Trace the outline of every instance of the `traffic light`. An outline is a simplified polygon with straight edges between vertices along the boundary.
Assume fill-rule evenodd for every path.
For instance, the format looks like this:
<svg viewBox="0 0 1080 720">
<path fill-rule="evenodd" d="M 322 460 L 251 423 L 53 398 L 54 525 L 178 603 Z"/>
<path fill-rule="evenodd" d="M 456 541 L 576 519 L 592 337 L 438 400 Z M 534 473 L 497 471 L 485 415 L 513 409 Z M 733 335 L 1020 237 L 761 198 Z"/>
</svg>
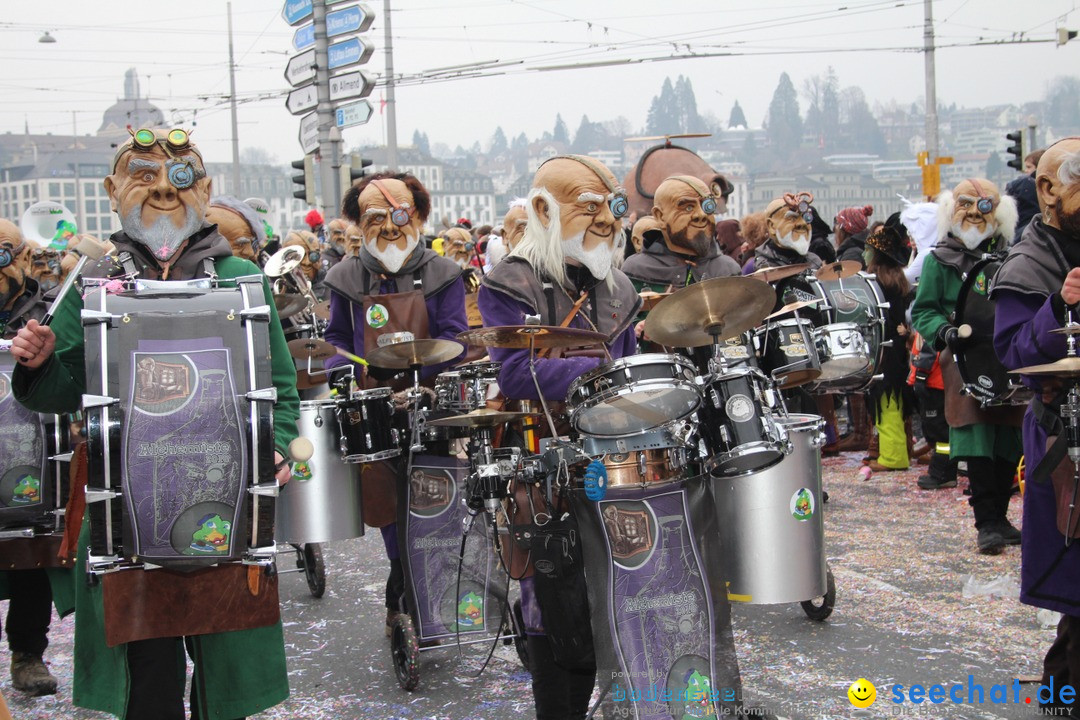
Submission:
<svg viewBox="0 0 1080 720">
<path fill-rule="evenodd" d="M 1077 37 L 1078 33 L 1077 31 L 1071 31 L 1065 28 L 1057 28 L 1056 31 L 1057 40 L 1056 45 L 1060 46 Z"/>
<path fill-rule="evenodd" d="M 293 191 L 293 197 L 304 200 L 307 204 L 312 205 L 316 204 L 315 191 L 314 160 L 312 155 L 305 155 L 303 159 L 291 163 L 292 168 L 302 171 L 302 174 L 292 175 L 292 181 L 299 188 Z"/>
<path fill-rule="evenodd" d="M 342 165 L 340 169 L 341 175 L 341 186 L 343 191 L 347 191 L 356 181 L 364 177 L 366 173 L 366 168 L 372 165 L 372 159 L 362 159 L 359 155 L 352 153 L 349 157 L 349 163 Z"/>
<path fill-rule="evenodd" d="M 1007 148 L 1007 153 L 1014 157 L 1007 162 L 1008 166 L 1022 172 L 1023 168 L 1023 130 L 1017 130 L 1007 134 L 1006 137 L 1010 142 L 1014 143 Z"/>
</svg>

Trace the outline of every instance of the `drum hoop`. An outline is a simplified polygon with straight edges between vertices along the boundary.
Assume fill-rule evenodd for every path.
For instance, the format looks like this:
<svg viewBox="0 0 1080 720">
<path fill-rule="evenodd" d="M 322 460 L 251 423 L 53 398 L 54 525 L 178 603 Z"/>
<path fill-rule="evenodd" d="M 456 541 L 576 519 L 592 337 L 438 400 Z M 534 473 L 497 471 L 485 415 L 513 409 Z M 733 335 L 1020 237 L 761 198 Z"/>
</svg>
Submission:
<svg viewBox="0 0 1080 720">
<path fill-rule="evenodd" d="M 693 407 L 687 414 L 692 413 L 700 404 L 700 390 L 694 381 L 677 378 L 669 378 L 661 380 L 657 379 L 637 381 L 633 387 L 629 384 L 610 388 L 594 393 L 587 398 L 575 404 L 570 413 L 571 423 L 583 411 L 590 410 L 614 398 L 640 391 L 644 389 L 654 389 L 658 386 L 662 388 L 679 389 L 683 388 L 692 389 L 697 399 Z M 678 418 L 674 418 L 665 422 L 674 422 L 687 415 L 683 415 Z"/>
<path fill-rule="evenodd" d="M 568 390 L 568 397 L 574 394 L 578 388 L 606 375 L 611 372 L 631 368 L 637 366 L 664 365 L 668 364 L 682 367 L 682 369 L 696 376 L 696 369 L 691 361 L 681 355 L 658 353 L 645 353 L 624 357 L 601 365 L 581 375 L 572 382 Z"/>
<path fill-rule="evenodd" d="M 391 397 L 392 393 L 391 388 L 373 388 L 373 389 L 354 391 L 346 398 L 338 398 L 336 402 L 344 404 L 350 401 L 360 401 L 384 399 Z"/>
</svg>

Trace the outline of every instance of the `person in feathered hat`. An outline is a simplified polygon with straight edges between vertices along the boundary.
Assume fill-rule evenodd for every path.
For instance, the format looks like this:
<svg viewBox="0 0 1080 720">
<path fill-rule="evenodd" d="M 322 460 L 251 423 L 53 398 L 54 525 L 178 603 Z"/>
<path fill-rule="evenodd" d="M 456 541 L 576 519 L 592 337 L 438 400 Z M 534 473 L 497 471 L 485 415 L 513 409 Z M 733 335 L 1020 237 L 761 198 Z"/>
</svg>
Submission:
<svg viewBox="0 0 1080 720">
<path fill-rule="evenodd" d="M 909 466 L 908 446 L 904 418 L 914 409 L 914 397 L 907 383 L 908 361 L 906 310 L 914 295 L 903 271 L 911 257 L 911 247 L 907 231 L 900 219 L 900 213 L 895 213 L 865 241 L 864 261 L 869 271 L 875 274 L 889 307 L 885 327 L 885 339 L 893 342 L 885 349 L 878 372 L 884 376 L 880 382 L 874 384 L 868 394 L 871 411 L 878 429 L 879 443 L 878 457 L 868 462 L 874 471 L 906 470 Z"/>
</svg>

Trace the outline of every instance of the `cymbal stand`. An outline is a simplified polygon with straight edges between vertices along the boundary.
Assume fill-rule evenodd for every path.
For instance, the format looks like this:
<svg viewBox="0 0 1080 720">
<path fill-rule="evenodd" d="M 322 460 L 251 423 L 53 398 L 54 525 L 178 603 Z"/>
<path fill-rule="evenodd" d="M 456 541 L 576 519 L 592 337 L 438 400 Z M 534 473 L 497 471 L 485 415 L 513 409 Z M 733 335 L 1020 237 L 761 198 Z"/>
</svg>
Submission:
<svg viewBox="0 0 1080 720">
<path fill-rule="evenodd" d="M 1068 439 L 1067 453 L 1074 466 L 1073 491 L 1070 499 L 1068 520 L 1065 529 L 1065 546 L 1069 546 L 1072 540 L 1071 533 L 1080 485 L 1080 379 L 1074 378 L 1071 382 L 1066 401 L 1061 407 L 1060 416 L 1065 426 Z M 1076 334 L 1066 334 L 1067 356 L 1072 357 L 1077 356 L 1077 345 Z M 1077 325 L 1074 309 L 1070 307 L 1067 312 L 1066 327 L 1072 327 Z"/>
<path fill-rule="evenodd" d="M 537 376 L 535 365 L 536 357 L 535 334 L 530 335 L 529 349 L 529 369 L 545 417 L 548 423 L 553 441 L 559 436 L 554 423 L 552 415 L 546 401 Z M 540 315 L 526 315 L 526 325 L 539 325 Z"/>
<path fill-rule="evenodd" d="M 423 451 L 423 445 L 420 441 L 421 426 L 426 418 L 426 410 L 421 407 L 420 401 L 423 395 L 420 389 L 420 378 L 421 364 L 412 364 L 409 368 L 414 382 L 407 392 L 410 422 L 409 465 L 411 470 L 412 454 Z"/>
</svg>

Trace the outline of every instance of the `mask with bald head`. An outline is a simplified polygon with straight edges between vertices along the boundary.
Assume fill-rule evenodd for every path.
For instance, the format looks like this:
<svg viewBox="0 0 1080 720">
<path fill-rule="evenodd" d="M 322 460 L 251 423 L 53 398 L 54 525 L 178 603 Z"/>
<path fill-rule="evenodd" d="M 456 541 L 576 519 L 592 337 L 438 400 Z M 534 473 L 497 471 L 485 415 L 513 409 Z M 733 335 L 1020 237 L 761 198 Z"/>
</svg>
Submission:
<svg viewBox="0 0 1080 720">
<path fill-rule="evenodd" d="M 715 223 L 714 214 L 717 208 L 717 201 L 703 181 L 693 176 L 672 176 L 657 187 L 654 197 L 653 217 L 664 229 L 668 246 L 677 252 L 689 251 L 700 258 L 706 256 L 714 243 Z"/>
<path fill-rule="evenodd" d="M 538 270 L 561 281 L 565 280 L 565 262 L 584 265 L 594 278 L 609 279 L 621 229 L 620 219 L 627 209 L 625 194 L 609 169 L 591 158 L 580 156 L 560 156 L 544 162 L 534 176 L 533 189 L 529 196 L 529 216 L 524 236 L 514 253 L 524 257 Z"/>
<path fill-rule="evenodd" d="M 809 224 L 798 207 L 791 204 L 790 196 L 774 199 L 767 207 L 765 212 L 769 238 L 773 242 L 780 247 L 794 251 L 798 254 L 804 256 L 808 254 L 809 250 L 811 231 Z"/>
<path fill-rule="evenodd" d="M 503 239 L 507 252 L 512 251 L 517 245 L 523 237 L 527 223 L 527 209 L 525 200 L 521 200 L 510 207 L 503 219 Z"/>
<path fill-rule="evenodd" d="M 1044 223 L 1061 230 L 1073 240 L 1080 240 L 1080 137 L 1069 137 L 1056 143 L 1046 150 L 1039 162 L 1036 172 L 1036 186 Z"/>
<path fill-rule="evenodd" d="M 183 131 L 145 130 L 138 131 L 132 139 L 120 147 L 115 158 L 112 173 L 103 181 L 113 209 L 119 215 L 124 234 L 148 248 L 155 259 L 162 263 L 170 262 L 189 237 L 203 226 L 211 191 L 211 181 L 206 175 L 201 155 Z"/>
<path fill-rule="evenodd" d="M 30 273 L 32 248 L 24 239 L 16 225 L 8 220 L 0 219 L 0 278 L 0 309 L 9 310 L 15 301 L 24 291 L 27 277 Z"/>
<path fill-rule="evenodd" d="M 1017 222 L 1017 212 L 1015 202 L 1011 196 L 1002 196 L 998 188 L 988 180 L 980 178 L 971 178 L 960 181 L 951 192 L 947 191 L 938 198 L 939 212 L 939 231 L 947 231 L 969 250 L 974 250 L 989 239 L 999 235 L 1011 238 Z"/>
<path fill-rule="evenodd" d="M 346 230 L 348 226 L 348 222 L 340 218 L 336 218 L 327 224 L 328 236 L 328 243 L 339 253 L 343 255 L 346 253 Z"/>
</svg>

